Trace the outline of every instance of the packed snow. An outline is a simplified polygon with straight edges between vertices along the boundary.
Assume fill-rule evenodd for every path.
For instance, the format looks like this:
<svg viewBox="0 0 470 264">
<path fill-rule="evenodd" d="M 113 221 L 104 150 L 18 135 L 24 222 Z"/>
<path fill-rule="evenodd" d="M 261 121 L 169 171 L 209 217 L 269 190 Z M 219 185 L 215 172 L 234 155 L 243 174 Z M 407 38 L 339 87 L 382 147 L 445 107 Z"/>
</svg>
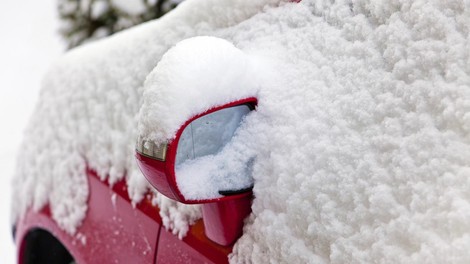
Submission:
<svg viewBox="0 0 470 264">
<path fill-rule="evenodd" d="M 83 168 L 85 162 L 111 184 L 125 176 L 133 202 L 138 202 L 149 188 L 133 161 L 135 139 L 141 134 L 158 143 L 171 139 L 178 127 L 191 116 L 228 101 L 256 95 L 259 107 L 246 117 L 227 149 L 237 150 L 218 153 L 220 160 L 230 160 L 233 154 L 249 150 L 255 195 L 252 213 L 246 222 L 243 235 L 237 242 L 229 259 L 235 263 L 470 263 L 470 178 L 470 41 L 470 3 L 464 0 L 442 1 L 375 1 L 371 0 L 343 1 L 305 1 L 276 5 L 252 1 L 188 0 L 162 19 L 138 27 L 100 42 L 72 51 L 50 70 L 43 83 L 42 95 L 23 146 L 30 167 L 17 170 L 15 192 L 21 205 L 15 213 L 19 217 L 31 204 L 37 209 L 50 202 L 54 218 L 67 232 L 74 233 L 86 211 L 87 188 Z M 182 237 L 191 221 L 200 216 L 198 207 L 184 206 L 157 195 L 156 199 L 166 226 Z M 204 35 L 217 38 L 190 38 Z M 61 198 L 62 193 L 73 193 Z"/>
</svg>

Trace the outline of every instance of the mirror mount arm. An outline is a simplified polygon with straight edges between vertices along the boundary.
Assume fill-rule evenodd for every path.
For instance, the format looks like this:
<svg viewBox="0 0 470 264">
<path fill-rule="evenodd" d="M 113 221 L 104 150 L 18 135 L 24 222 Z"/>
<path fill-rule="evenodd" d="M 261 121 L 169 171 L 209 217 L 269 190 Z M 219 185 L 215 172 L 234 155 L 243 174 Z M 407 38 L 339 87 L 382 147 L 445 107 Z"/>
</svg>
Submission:
<svg viewBox="0 0 470 264">
<path fill-rule="evenodd" d="M 251 212 L 251 204 L 253 197 L 252 192 L 250 191 L 238 197 L 230 200 L 223 200 L 210 203 L 206 203 L 202 205 L 203 219 L 205 229 L 207 237 L 214 242 L 223 246 L 228 246 L 233 244 L 242 234 L 244 220 Z"/>
</svg>

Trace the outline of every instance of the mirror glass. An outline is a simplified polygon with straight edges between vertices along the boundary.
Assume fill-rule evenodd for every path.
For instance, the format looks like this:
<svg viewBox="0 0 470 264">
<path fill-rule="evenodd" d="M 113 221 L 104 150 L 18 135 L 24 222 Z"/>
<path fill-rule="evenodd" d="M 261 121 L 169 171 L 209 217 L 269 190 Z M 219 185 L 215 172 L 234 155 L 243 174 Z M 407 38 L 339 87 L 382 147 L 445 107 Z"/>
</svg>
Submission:
<svg viewBox="0 0 470 264">
<path fill-rule="evenodd" d="M 204 156 L 216 154 L 228 143 L 233 136 L 244 116 L 248 114 L 251 111 L 249 105 L 241 105 L 233 107 L 220 110 L 201 117 L 195 120 L 185 128 L 179 140 L 176 158 L 176 165 L 177 167 L 186 161 L 198 158 Z"/>
<path fill-rule="evenodd" d="M 217 198 L 222 196 L 227 192 L 240 190 L 252 186 L 251 170 L 248 170 L 249 164 L 249 158 L 244 149 L 239 143 L 244 139 L 235 140 L 236 132 L 247 114 L 253 109 L 246 105 L 239 105 L 232 107 L 223 109 L 203 116 L 190 123 L 183 131 L 178 143 L 175 165 L 175 171 L 178 187 L 186 199 L 197 200 Z"/>
</svg>

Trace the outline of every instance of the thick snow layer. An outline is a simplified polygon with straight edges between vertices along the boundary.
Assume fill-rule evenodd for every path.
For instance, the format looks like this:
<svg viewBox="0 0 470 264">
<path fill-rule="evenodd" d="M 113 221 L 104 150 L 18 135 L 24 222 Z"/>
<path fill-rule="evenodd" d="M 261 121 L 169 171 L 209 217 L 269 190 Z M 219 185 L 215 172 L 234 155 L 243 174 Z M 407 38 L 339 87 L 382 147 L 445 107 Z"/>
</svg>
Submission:
<svg viewBox="0 0 470 264">
<path fill-rule="evenodd" d="M 253 166 L 255 200 L 252 213 L 230 259 L 234 263 L 470 263 L 470 229 L 470 109 L 470 7 L 468 1 L 365 1 L 303 1 L 299 4 L 271 10 L 237 26 L 228 33 L 223 32 L 218 36 L 229 38 L 238 48 L 278 60 L 276 79 L 264 84 L 259 93 L 258 111 L 252 117 L 251 133 L 257 158 Z"/>
<path fill-rule="evenodd" d="M 187 1 L 162 20 L 144 25 L 109 39 L 69 53 L 45 79 L 43 93 L 23 148 L 31 165 L 18 173 L 16 191 L 33 195 L 18 198 L 22 202 L 18 215 L 31 205 L 38 208 L 50 201 L 57 221 L 70 232 L 74 232 L 86 210 L 86 190 L 80 170 L 86 160 L 103 178 L 113 182 L 123 177 L 125 170 L 131 198 L 137 203 L 149 186 L 137 170 L 132 156 L 140 106 L 140 132 L 158 143 L 171 136 L 184 119 L 215 104 L 226 95 L 228 100 L 234 99 L 238 88 L 242 96 L 256 94 L 259 100 L 257 111 L 249 114 L 237 133 L 246 140 L 236 141 L 233 146 L 248 149 L 256 156 L 252 164 L 255 197 L 252 213 L 229 259 L 234 263 L 470 263 L 470 229 L 470 134 L 470 9 L 468 1 L 380 0 L 304 1 L 266 9 L 258 1 Z M 233 44 L 213 38 L 214 54 L 224 49 L 229 59 L 229 74 L 252 70 L 247 65 L 256 65 L 258 75 L 253 79 L 239 78 L 240 85 L 224 84 L 227 90 L 211 85 L 218 82 L 218 75 L 208 75 L 193 65 L 202 57 L 200 62 L 209 72 L 220 73 L 220 64 L 195 43 L 193 54 L 185 48 L 179 49 L 190 57 L 185 61 L 174 52 L 195 39 L 182 42 L 166 55 L 161 64 L 156 65 L 164 53 L 177 42 L 198 35 L 209 35 L 224 39 Z M 181 237 L 187 229 L 187 224 L 200 215 L 195 207 L 181 206 L 158 195 L 155 199 L 161 208 L 165 224 Z M 178 104 L 178 113 L 172 118 L 166 110 L 141 97 L 144 92 L 151 96 L 159 93 Z M 72 186 L 81 190 L 73 192 L 75 198 L 53 201 L 58 189 Z M 197 98 L 180 104 L 171 95 Z M 61 172 L 72 172 L 72 178 L 59 177 Z M 206 93 L 199 94 L 187 88 L 197 87 Z M 164 105 L 166 99 L 154 97 Z M 166 59 L 172 63 L 163 69 Z M 150 120 L 161 122 L 157 127 Z"/>
</svg>

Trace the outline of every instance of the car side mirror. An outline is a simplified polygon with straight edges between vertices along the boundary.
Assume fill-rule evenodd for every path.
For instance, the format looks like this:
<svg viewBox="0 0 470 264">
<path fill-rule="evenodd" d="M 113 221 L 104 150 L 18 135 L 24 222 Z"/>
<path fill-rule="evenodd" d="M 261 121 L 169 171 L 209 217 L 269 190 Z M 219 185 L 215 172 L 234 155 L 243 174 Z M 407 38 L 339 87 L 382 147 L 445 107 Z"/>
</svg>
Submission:
<svg viewBox="0 0 470 264">
<path fill-rule="evenodd" d="M 138 165 L 147 180 L 161 193 L 171 199 L 188 204 L 203 204 L 203 215 L 207 236 L 214 241 L 223 245 L 232 244 L 241 234 L 243 219 L 251 212 L 252 188 L 253 182 L 250 169 L 251 163 L 250 157 L 241 158 L 235 172 L 220 176 L 217 169 L 227 160 L 218 160 L 217 155 L 224 151 L 226 146 L 230 144 L 238 128 L 244 119 L 256 106 L 257 102 L 256 98 L 249 98 L 213 108 L 203 113 L 196 115 L 185 122 L 177 131 L 173 139 L 157 145 L 151 142 L 139 138 L 136 147 L 136 156 Z"/>
</svg>

